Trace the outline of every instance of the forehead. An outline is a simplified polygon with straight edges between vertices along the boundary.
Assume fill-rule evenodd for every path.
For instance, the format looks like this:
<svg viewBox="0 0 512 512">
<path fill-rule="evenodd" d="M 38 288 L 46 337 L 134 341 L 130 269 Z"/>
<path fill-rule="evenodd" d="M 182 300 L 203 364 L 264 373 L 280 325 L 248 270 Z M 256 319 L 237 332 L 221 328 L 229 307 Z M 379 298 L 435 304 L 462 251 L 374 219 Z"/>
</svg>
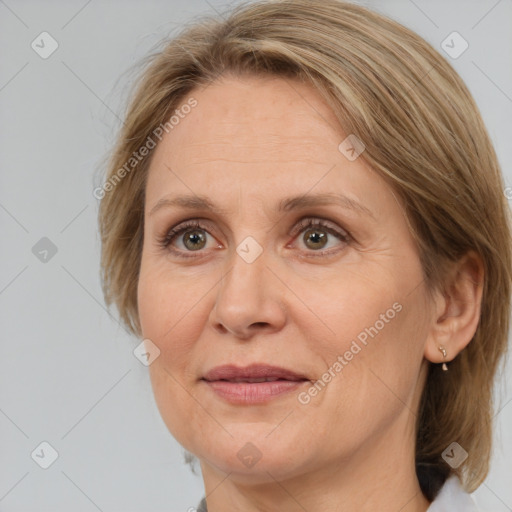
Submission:
<svg viewBox="0 0 512 512">
<path fill-rule="evenodd" d="M 163 138 L 154 151 L 148 182 L 148 194 L 162 186 L 162 180 L 173 179 L 172 173 L 162 171 L 169 166 L 178 174 L 186 173 L 190 180 L 199 172 L 201 180 L 213 178 L 221 179 L 234 173 L 239 177 L 245 173 L 246 179 L 278 174 L 286 180 L 300 180 L 300 172 L 308 170 L 313 178 L 343 159 L 337 147 L 344 138 L 342 129 L 331 110 L 313 86 L 294 80 L 272 77 L 247 76 L 243 77 L 224 77 L 219 81 L 202 88 L 195 88 L 182 103 L 193 97 L 198 104 L 181 118 Z"/>
<path fill-rule="evenodd" d="M 163 139 L 156 152 L 172 153 L 172 157 L 187 164 L 201 163 L 206 159 L 239 159 L 242 163 L 250 158 L 255 161 L 309 160 L 329 147 L 335 152 L 342 139 L 343 132 L 333 113 L 313 86 L 286 78 L 251 76 L 239 77 L 224 77 L 219 81 L 202 88 L 195 89 L 188 95 L 196 100 L 197 104 Z"/>
</svg>

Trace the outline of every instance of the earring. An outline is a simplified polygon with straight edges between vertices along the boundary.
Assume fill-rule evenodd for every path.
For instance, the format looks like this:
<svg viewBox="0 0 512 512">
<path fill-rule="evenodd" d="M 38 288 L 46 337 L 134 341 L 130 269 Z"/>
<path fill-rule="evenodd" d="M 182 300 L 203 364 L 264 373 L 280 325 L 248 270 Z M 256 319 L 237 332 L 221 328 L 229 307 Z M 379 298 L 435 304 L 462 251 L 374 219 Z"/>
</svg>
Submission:
<svg viewBox="0 0 512 512">
<path fill-rule="evenodd" d="M 437 348 L 442 352 L 443 356 L 443 358 L 446 358 L 447 354 L 447 352 L 445 348 L 442 345 Z M 445 371 L 449 370 L 448 369 L 446 363 L 447 362 L 443 362 L 442 366 L 442 370 Z"/>
</svg>

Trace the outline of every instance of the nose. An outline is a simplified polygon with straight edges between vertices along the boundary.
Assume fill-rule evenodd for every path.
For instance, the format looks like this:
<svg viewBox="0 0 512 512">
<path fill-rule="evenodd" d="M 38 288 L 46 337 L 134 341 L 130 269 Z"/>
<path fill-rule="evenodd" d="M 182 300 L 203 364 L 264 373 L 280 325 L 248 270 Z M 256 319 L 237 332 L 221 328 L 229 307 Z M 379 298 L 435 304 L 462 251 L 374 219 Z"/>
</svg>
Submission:
<svg viewBox="0 0 512 512">
<path fill-rule="evenodd" d="M 278 331 L 283 328 L 286 321 L 286 309 L 284 305 L 283 286 L 275 276 L 275 269 L 271 270 L 266 266 L 271 262 L 264 250 L 256 260 L 249 263 L 235 251 L 230 259 L 227 270 L 219 283 L 214 305 L 209 317 L 211 325 L 218 331 L 222 333 L 230 333 L 234 336 L 241 339 L 248 339 L 258 333 L 269 333 Z"/>
</svg>

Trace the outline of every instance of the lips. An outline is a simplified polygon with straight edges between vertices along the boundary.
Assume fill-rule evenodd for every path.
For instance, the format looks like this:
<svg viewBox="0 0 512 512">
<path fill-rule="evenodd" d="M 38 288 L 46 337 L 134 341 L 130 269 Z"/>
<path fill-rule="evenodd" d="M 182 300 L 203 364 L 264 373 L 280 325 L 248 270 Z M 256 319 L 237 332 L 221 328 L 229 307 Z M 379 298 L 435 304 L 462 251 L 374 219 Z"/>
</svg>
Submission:
<svg viewBox="0 0 512 512">
<path fill-rule="evenodd" d="M 284 368 L 263 364 L 254 364 L 244 367 L 238 367 L 234 365 L 218 366 L 207 372 L 201 380 L 216 396 L 231 404 L 247 406 L 267 403 L 280 397 L 293 396 L 292 393 L 297 391 L 310 380 L 306 376 Z"/>
<path fill-rule="evenodd" d="M 226 381 L 238 383 L 243 382 L 252 383 L 271 382 L 279 380 L 294 381 L 300 381 L 309 380 L 306 376 L 284 368 L 263 364 L 254 364 L 244 367 L 238 367 L 234 365 L 225 365 L 216 367 L 209 371 L 204 375 L 203 379 L 210 382 L 217 381 Z"/>
</svg>

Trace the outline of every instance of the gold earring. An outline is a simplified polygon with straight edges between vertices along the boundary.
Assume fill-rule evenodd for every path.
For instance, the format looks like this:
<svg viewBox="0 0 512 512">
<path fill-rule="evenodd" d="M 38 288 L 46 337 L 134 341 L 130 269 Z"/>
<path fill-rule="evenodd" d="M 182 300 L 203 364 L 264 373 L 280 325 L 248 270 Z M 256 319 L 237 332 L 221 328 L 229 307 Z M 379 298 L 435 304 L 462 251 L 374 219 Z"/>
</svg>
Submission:
<svg viewBox="0 0 512 512">
<path fill-rule="evenodd" d="M 445 348 L 442 345 L 437 348 L 442 352 L 443 356 L 443 358 L 446 358 L 447 354 L 447 352 Z M 449 370 L 448 369 L 446 363 L 447 362 L 443 362 L 442 366 L 442 370 L 445 371 Z"/>
</svg>

